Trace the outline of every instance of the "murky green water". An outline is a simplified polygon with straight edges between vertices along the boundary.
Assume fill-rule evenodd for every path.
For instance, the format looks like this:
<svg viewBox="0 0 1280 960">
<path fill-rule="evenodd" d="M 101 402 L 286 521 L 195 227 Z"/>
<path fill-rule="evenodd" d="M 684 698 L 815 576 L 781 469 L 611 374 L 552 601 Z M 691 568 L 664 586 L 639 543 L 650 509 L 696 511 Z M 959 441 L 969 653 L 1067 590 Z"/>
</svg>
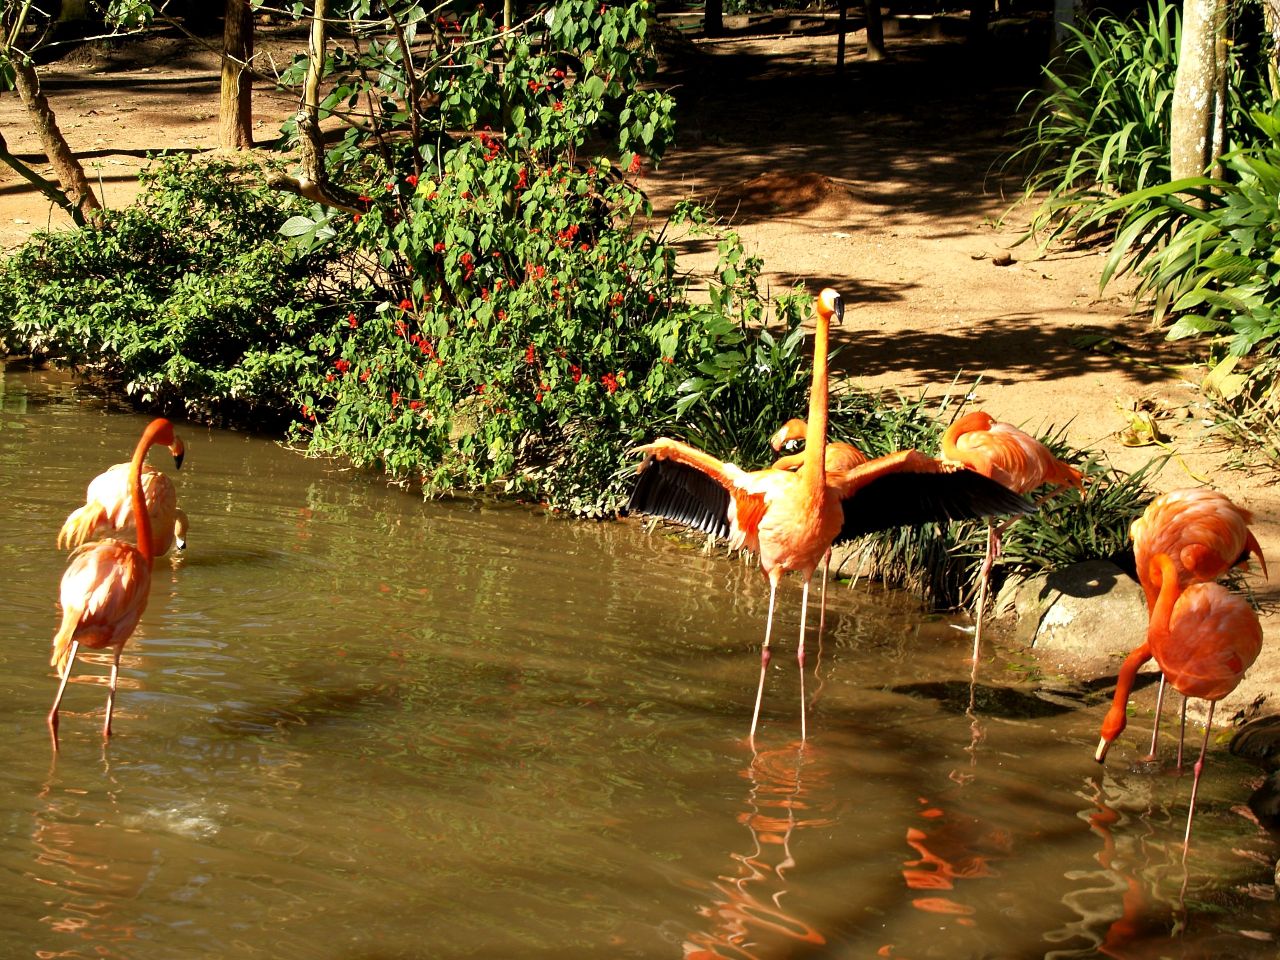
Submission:
<svg viewBox="0 0 1280 960">
<path fill-rule="evenodd" d="M 1280 908 L 1268 897 L 1277 844 L 1237 812 L 1259 773 L 1217 750 L 1202 785 L 1202 816 L 1187 871 L 1180 850 L 1190 777 L 1130 771 L 1148 724 L 1137 719 L 1103 771 L 1090 760 L 1104 704 L 1027 683 L 1029 663 L 984 662 L 971 717 L 966 635 L 944 621 L 922 622 L 909 599 L 872 589 L 836 590 L 820 656 L 810 644 L 810 743 L 799 748 L 794 645 L 799 587 L 787 587 L 756 756 L 745 745 L 767 594 L 759 571 L 623 524 L 570 524 L 515 507 L 427 502 L 247 436 L 182 427 L 188 459 L 176 481 L 192 523 L 186 555 L 158 563 L 150 608 L 125 653 L 113 742 L 101 746 L 102 683 L 72 683 L 63 706 L 62 753 L 53 762 L 43 719 L 56 687 L 47 660 L 63 557 L 54 534 L 95 473 L 127 457 L 146 418 L 104 411 L 54 376 L 9 370 L 0 383 L 0 556 L 4 557 L 0 827 L 0 957 L 204 958 L 869 957 L 1275 957 Z M 75 675 L 102 676 L 103 657 Z"/>
</svg>

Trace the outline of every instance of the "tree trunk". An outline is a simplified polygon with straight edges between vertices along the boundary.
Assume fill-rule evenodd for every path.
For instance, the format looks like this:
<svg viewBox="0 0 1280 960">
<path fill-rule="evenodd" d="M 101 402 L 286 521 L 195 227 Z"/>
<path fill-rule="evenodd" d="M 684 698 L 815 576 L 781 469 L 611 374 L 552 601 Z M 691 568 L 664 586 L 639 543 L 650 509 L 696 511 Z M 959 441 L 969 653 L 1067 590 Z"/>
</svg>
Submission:
<svg viewBox="0 0 1280 960">
<path fill-rule="evenodd" d="M 1170 177 L 1174 180 L 1204 175 L 1217 158 L 1213 154 L 1216 127 L 1222 121 L 1216 108 L 1219 88 L 1218 64 L 1219 60 L 1218 41 L 1222 20 L 1222 0 L 1184 0 L 1181 44 L 1171 110 L 1171 129 Z"/>
<path fill-rule="evenodd" d="M 881 12 L 880 0 L 864 0 L 864 12 L 866 24 L 866 53 L 868 61 L 877 61 L 885 59 L 887 55 L 884 43 L 883 26 Z"/>
<path fill-rule="evenodd" d="M 1271 92 L 1273 97 L 1280 97 L 1280 0 L 1262 0 L 1262 7 L 1266 29 L 1270 38 L 1270 59 L 1268 65 L 1268 74 Z"/>
<path fill-rule="evenodd" d="M 251 96 L 253 79 L 246 69 L 253 56 L 254 39 L 252 11 L 249 0 L 226 0 L 222 56 L 220 112 L 220 144 L 224 149 L 242 150 L 253 146 Z"/>
<path fill-rule="evenodd" d="M 14 72 L 14 84 L 40 138 L 46 154 L 69 201 L 73 219 L 79 226 L 86 222 L 101 224 L 102 206 L 88 182 L 82 166 L 75 156 L 59 128 L 53 111 L 41 90 L 37 73 L 29 60 L 15 51 L 10 59 Z"/>
<path fill-rule="evenodd" d="M 723 14 L 723 0 L 704 0 L 704 35 L 708 37 L 717 37 L 723 35 L 724 31 Z"/>
</svg>

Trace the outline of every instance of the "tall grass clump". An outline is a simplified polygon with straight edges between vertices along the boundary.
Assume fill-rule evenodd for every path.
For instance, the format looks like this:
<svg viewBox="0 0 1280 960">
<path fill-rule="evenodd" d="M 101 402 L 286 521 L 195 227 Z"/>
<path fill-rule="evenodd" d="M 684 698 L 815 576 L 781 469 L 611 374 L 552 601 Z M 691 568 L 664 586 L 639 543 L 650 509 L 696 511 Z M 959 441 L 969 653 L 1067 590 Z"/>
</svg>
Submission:
<svg viewBox="0 0 1280 960">
<path fill-rule="evenodd" d="M 1169 179 L 1169 111 L 1177 65 L 1180 8 L 1161 0 L 1148 8 L 1145 17 L 1133 20 L 1107 15 L 1071 28 L 1061 55 L 1043 69 L 1047 89 L 1027 93 L 1023 104 L 1035 103 L 1024 139 L 1005 164 L 1025 171 L 1024 201 L 1044 194 L 1031 218 L 1030 234 L 1042 236 L 1044 244 L 1058 239 L 1080 241 L 1106 227 L 1098 221 L 1096 210 L 1116 197 Z"/>
</svg>

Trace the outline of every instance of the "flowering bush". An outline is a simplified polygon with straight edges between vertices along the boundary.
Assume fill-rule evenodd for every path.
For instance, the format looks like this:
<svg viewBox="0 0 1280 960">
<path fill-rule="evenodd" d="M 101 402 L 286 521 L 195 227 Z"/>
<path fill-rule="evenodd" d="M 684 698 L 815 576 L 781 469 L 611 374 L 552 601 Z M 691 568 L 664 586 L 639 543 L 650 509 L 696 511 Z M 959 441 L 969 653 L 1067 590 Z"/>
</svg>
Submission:
<svg viewBox="0 0 1280 960">
<path fill-rule="evenodd" d="M 333 115 L 355 103 L 376 105 L 327 156 L 331 179 L 361 189 L 362 212 L 294 220 L 286 229 L 310 250 L 324 231 L 351 238 L 368 255 L 362 285 L 311 346 L 324 363 L 303 381 L 296 434 L 314 453 L 338 454 L 434 490 L 492 487 L 589 514 L 606 510 L 624 444 L 641 438 L 672 409 L 678 387 L 707 355 L 725 345 L 720 312 L 687 304 L 671 247 L 642 226 L 649 205 L 633 180 L 645 163 L 657 161 L 673 133 L 671 98 L 642 88 L 654 65 L 647 38 L 649 8 L 565 0 L 507 31 L 477 9 L 462 24 L 428 17 L 413 3 L 397 7 L 404 43 L 371 44 L 359 54 L 337 51 L 328 64 L 335 91 L 324 104 Z M 429 52 L 415 59 L 399 54 L 413 45 Z"/>
</svg>

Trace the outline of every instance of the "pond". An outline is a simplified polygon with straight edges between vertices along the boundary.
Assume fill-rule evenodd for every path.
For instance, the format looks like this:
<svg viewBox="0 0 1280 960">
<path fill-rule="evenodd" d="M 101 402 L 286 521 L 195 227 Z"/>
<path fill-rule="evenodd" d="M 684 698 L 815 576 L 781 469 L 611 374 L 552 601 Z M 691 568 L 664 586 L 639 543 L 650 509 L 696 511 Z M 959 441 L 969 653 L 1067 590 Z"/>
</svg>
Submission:
<svg viewBox="0 0 1280 960">
<path fill-rule="evenodd" d="M 158 560 L 149 610 L 124 653 L 112 742 L 101 744 L 106 656 L 82 653 L 63 705 L 60 754 L 52 755 L 44 720 L 56 686 L 48 658 L 64 556 L 53 540 L 93 475 L 128 456 L 147 418 L 106 409 L 57 374 L 9 369 L 0 381 L 0 550 L 8 574 L 0 601 L 4 734 L 0 749 L 0 956 L 47 958 L 276 958 L 897 957 L 1275 956 L 1280 916 L 1270 882 L 1278 844 L 1238 812 L 1260 773 L 1217 747 L 1206 770 L 1190 859 L 1180 857 L 1190 775 L 1136 765 L 1150 722 L 1136 717 L 1102 769 L 1091 760 L 1108 690 L 1045 684 L 1031 661 L 1008 651 L 986 660 L 972 683 L 962 620 L 922 615 L 911 597 L 867 585 L 832 589 L 825 637 L 808 645 L 809 742 L 800 745 L 795 650 L 799 585 L 784 587 L 756 754 L 746 744 L 768 591 L 757 567 L 632 523 L 573 523 L 528 508 L 466 500 L 430 502 L 250 435 L 179 424 L 188 454 L 178 475 L 163 448 L 151 460 L 174 477 L 191 523 L 186 553 Z"/>
</svg>

